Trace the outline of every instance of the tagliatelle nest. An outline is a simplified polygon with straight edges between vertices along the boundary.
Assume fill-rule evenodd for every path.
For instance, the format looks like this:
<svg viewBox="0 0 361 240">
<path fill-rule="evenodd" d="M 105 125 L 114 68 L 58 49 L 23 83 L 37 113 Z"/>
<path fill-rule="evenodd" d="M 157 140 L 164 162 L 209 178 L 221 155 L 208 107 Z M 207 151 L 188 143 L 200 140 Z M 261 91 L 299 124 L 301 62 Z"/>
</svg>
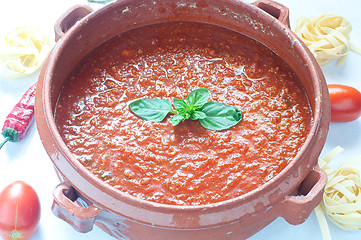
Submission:
<svg viewBox="0 0 361 240">
<path fill-rule="evenodd" d="M 361 163 L 361 156 L 350 160 L 341 166 L 336 170 L 330 169 L 328 166 L 330 160 L 343 150 L 341 147 L 337 147 L 328 154 L 322 159 L 319 160 L 320 167 L 325 170 L 328 176 L 328 181 L 325 187 L 322 203 L 315 209 L 324 239 L 331 239 L 329 231 L 323 212 L 328 216 L 331 221 L 344 230 L 353 231 L 361 230 L 361 175 L 359 170 L 353 167 L 357 164 Z"/>
<path fill-rule="evenodd" d="M 42 30 L 40 26 L 20 26 L 3 35 L 0 40 L 0 62 L 3 66 L 8 76 L 13 77 L 17 77 L 27 75 L 32 73 L 39 69 L 50 51 L 53 44 L 49 37 L 49 34 Z"/>
<path fill-rule="evenodd" d="M 352 29 L 350 22 L 341 16 L 330 14 L 323 14 L 315 16 L 310 19 L 301 16 L 297 21 L 296 27 L 294 31 L 302 40 L 314 55 L 318 63 L 323 66 L 329 63 L 332 59 L 339 58 L 338 65 L 341 65 L 345 62 L 349 49 L 361 55 L 361 49 L 350 43 L 349 34 Z"/>
</svg>

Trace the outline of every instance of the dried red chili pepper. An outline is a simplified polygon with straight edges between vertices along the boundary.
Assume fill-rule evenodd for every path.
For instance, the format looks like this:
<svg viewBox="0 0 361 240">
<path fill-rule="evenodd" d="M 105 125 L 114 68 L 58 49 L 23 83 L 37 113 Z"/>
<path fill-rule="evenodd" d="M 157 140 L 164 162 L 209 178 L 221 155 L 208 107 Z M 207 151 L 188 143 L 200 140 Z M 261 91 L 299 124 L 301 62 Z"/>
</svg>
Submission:
<svg viewBox="0 0 361 240">
<path fill-rule="evenodd" d="M 4 123 L 2 130 L 2 135 L 6 138 L 0 145 L 0 150 L 4 144 L 9 141 L 12 142 L 16 142 L 22 139 L 25 135 L 28 128 L 32 122 L 34 118 L 34 107 L 35 101 L 36 83 L 28 89 L 7 117 Z"/>
</svg>

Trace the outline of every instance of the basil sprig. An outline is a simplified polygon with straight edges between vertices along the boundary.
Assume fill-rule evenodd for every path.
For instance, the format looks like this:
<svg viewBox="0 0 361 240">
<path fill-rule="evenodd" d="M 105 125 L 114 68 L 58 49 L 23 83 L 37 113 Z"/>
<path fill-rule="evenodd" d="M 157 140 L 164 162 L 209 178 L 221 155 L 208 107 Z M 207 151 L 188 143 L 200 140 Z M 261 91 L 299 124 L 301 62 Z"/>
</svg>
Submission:
<svg viewBox="0 0 361 240">
<path fill-rule="evenodd" d="M 134 101 L 130 104 L 130 108 L 133 112 L 133 113 L 146 120 L 154 122 L 160 122 L 170 113 L 174 114 L 171 118 L 172 125 L 175 126 L 186 119 L 199 120 L 200 124 L 204 127 L 211 130 L 222 130 L 230 128 L 242 120 L 242 112 L 234 106 L 228 105 L 218 102 L 208 102 L 209 96 L 209 91 L 205 88 L 198 88 L 190 93 L 185 100 L 183 99 L 173 99 L 173 103 L 175 110 L 172 109 L 172 106 L 170 101 L 157 98 L 151 99 L 139 99 Z"/>
</svg>

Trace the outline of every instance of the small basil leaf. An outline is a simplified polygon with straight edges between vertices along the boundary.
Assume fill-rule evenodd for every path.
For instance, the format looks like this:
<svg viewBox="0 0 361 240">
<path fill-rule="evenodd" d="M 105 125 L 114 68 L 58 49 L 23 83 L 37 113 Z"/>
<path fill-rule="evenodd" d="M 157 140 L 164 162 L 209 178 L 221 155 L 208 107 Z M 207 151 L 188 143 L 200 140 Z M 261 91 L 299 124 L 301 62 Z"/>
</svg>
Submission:
<svg viewBox="0 0 361 240">
<path fill-rule="evenodd" d="M 185 113 L 187 110 L 187 105 L 188 107 L 187 103 L 183 100 L 185 99 L 173 99 L 174 108 L 180 113 Z"/>
<path fill-rule="evenodd" d="M 222 103 L 216 102 L 211 102 L 207 103 L 203 106 L 202 111 L 206 114 L 206 118 L 200 119 L 199 120 L 202 126 L 208 129 L 213 130 L 222 130 L 227 129 L 237 124 L 242 118 L 242 112 L 238 109 L 235 107 L 230 105 L 226 105 Z"/>
<path fill-rule="evenodd" d="M 192 112 L 190 115 L 190 117 L 192 120 L 203 119 L 207 117 L 205 113 L 201 111 L 195 110 L 197 111 Z"/>
<path fill-rule="evenodd" d="M 179 114 L 175 114 L 177 115 L 173 115 L 171 118 L 171 122 L 173 126 L 175 126 L 181 122 L 182 121 L 186 119 L 183 115 Z"/>
<path fill-rule="evenodd" d="M 170 101 L 157 98 L 153 98 L 155 99 L 141 99 L 133 101 L 130 105 L 130 109 L 137 115 L 145 120 L 151 121 L 154 122 L 159 122 L 163 120 L 167 115 L 168 113 L 172 111 L 172 106 L 170 102 Z"/>
<path fill-rule="evenodd" d="M 208 101 L 209 95 L 209 91 L 205 88 L 199 88 L 195 90 L 194 90 L 191 92 L 190 92 L 185 101 L 191 108 L 190 110 L 197 110 L 203 107 L 204 104 Z"/>
</svg>

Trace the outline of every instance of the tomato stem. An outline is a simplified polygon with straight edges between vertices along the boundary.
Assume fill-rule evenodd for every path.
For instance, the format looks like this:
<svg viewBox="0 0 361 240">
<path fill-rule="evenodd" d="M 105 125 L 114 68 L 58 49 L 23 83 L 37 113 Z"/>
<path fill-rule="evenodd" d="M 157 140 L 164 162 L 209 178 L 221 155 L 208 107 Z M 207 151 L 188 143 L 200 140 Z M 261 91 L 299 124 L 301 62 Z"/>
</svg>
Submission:
<svg viewBox="0 0 361 240">
<path fill-rule="evenodd" d="M 22 237 L 21 233 L 15 230 L 10 234 L 11 239 L 13 240 L 20 239 Z"/>
</svg>

